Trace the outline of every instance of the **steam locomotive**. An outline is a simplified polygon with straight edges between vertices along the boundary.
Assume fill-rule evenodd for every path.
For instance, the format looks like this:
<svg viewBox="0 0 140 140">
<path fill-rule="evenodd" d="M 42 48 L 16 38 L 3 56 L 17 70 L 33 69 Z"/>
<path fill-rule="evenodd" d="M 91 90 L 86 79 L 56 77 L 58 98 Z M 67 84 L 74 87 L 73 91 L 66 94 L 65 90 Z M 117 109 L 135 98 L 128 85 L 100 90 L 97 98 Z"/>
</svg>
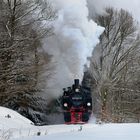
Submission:
<svg viewBox="0 0 140 140">
<path fill-rule="evenodd" d="M 90 116 L 92 111 L 92 102 L 91 93 L 89 88 L 83 87 L 79 84 L 79 79 L 75 79 L 73 84 L 72 87 L 68 87 L 66 90 L 64 87 L 63 91 L 62 102 L 62 106 L 64 113 L 64 120 L 66 124 L 82 124 L 88 122 Z"/>
</svg>

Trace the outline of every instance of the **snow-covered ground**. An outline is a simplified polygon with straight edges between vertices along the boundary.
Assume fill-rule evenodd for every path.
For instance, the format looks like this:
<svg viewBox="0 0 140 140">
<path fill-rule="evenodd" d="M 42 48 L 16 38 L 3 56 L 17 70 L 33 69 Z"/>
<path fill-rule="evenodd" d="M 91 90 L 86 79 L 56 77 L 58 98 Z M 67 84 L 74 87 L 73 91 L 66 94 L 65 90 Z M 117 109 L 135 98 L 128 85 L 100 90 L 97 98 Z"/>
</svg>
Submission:
<svg viewBox="0 0 140 140">
<path fill-rule="evenodd" d="M 62 124 L 58 125 L 38 126 L 34 126 L 31 121 L 23 117 L 14 111 L 11 110 L 6 108 L 0 107 L 0 140 L 78 140 L 128 140 L 140 140 L 140 124 L 96 124 L 91 121 L 89 124 L 81 125 L 68 125 Z"/>
</svg>

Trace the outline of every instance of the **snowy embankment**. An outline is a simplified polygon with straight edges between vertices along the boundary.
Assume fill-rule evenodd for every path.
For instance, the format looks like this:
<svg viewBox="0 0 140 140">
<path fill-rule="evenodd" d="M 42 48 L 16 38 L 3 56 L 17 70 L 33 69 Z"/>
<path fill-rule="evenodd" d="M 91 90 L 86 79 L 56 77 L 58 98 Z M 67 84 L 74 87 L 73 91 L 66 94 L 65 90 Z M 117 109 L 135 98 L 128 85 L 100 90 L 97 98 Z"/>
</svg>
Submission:
<svg viewBox="0 0 140 140">
<path fill-rule="evenodd" d="M 140 124 L 95 124 L 91 123 L 83 125 L 67 125 L 63 124 L 59 125 L 37 126 L 34 126 L 32 122 L 17 113 L 16 112 L 6 108 L 0 107 L 0 140 L 57 140 L 78 140 L 76 139 L 83 140 L 140 140 Z"/>
<path fill-rule="evenodd" d="M 38 126 L 34 126 L 32 122 L 19 114 L 16 112 L 6 108 L 2 107 L 0 107 L 0 140 L 6 140 L 3 138 L 8 137 L 10 137 L 10 139 L 19 138 L 21 138 L 31 136 L 36 136 L 40 134 L 41 135 L 46 135 L 58 133 L 62 133 L 69 132 L 74 131 L 72 132 L 79 131 L 80 127 L 80 125 L 56 125 Z"/>
</svg>

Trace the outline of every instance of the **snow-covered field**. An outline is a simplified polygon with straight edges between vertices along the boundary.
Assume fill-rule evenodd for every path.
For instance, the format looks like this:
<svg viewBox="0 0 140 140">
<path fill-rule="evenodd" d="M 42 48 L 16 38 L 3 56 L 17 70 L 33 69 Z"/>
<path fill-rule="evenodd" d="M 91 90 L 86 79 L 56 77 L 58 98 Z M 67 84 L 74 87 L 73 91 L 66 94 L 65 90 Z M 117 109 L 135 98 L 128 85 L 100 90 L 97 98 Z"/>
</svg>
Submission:
<svg viewBox="0 0 140 140">
<path fill-rule="evenodd" d="M 11 110 L 6 108 L 0 107 L 0 140 L 51 140 L 100 140 L 140 140 L 140 124 L 97 124 L 91 123 L 83 125 L 68 125 L 62 124 L 58 125 L 38 126 L 34 126 L 31 121 L 23 117 L 17 113 Z"/>
</svg>

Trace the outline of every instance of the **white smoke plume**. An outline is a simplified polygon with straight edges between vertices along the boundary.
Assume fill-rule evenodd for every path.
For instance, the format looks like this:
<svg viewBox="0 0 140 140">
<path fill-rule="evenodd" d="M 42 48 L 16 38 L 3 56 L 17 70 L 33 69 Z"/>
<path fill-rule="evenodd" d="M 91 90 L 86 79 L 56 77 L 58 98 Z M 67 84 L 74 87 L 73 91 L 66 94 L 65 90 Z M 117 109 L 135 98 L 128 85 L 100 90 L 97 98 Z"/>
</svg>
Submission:
<svg viewBox="0 0 140 140">
<path fill-rule="evenodd" d="M 49 54 L 53 55 L 53 58 L 51 64 L 54 65 L 53 74 L 51 78 L 47 83 L 48 83 L 47 88 L 47 93 L 50 93 L 52 97 L 57 97 L 61 95 L 62 93 L 62 88 L 65 87 L 70 86 L 73 84 L 73 80 L 76 78 L 82 80 L 83 72 L 84 65 L 87 64 L 87 57 L 91 56 L 93 48 L 94 48 L 99 41 L 98 38 L 103 31 L 104 29 L 96 24 L 96 23 L 88 18 L 89 17 L 89 13 L 86 0 L 50 0 L 50 1 L 57 10 L 58 17 L 54 23 L 54 31 L 55 35 L 46 40 L 44 47 Z"/>
</svg>

